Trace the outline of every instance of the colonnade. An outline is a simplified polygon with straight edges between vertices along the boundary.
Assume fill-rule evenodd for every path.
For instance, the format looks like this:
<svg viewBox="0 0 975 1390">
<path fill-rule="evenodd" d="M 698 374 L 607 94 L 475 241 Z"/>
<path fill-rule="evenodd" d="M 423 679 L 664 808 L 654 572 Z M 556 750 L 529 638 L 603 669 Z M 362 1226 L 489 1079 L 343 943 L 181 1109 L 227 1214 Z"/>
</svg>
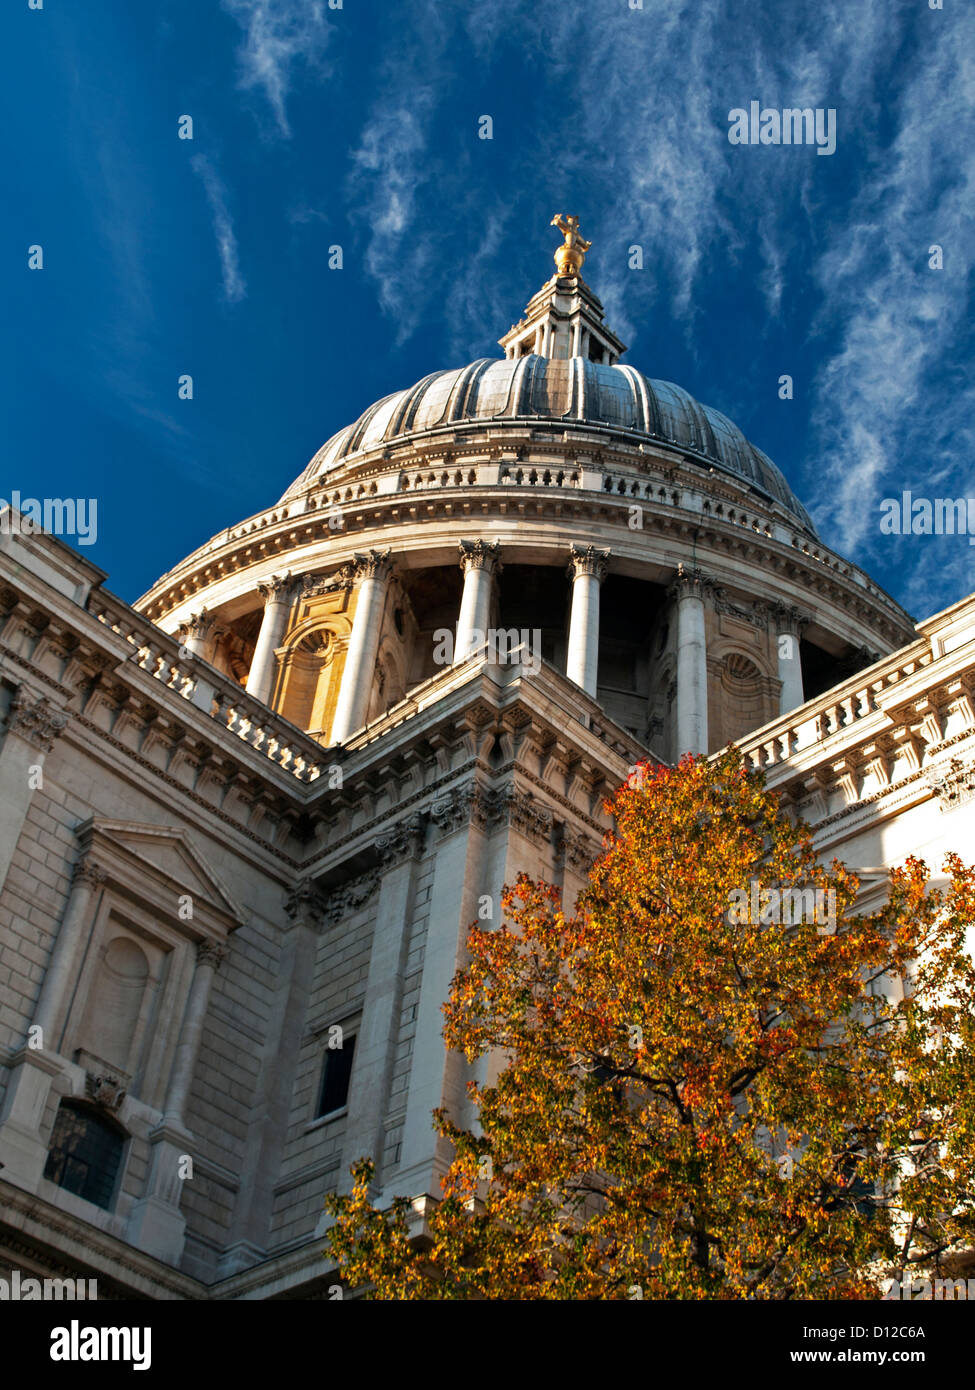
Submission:
<svg viewBox="0 0 975 1390">
<path fill-rule="evenodd" d="M 333 744 L 343 742 L 366 721 L 388 587 L 394 566 L 388 549 L 357 555 L 346 570 L 358 591 L 352 631 L 331 734 Z M 676 622 L 677 752 L 700 754 L 708 751 L 708 685 L 705 594 L 710 583 L 700 571 L 680 565 L 668 591 Z M 567 574 L 572 585 L 566 668 L 566 676 L 594 698 L 597 694 L 601 586 L 608 570 L 611 551 L 572 544 Z M 464 580 L 454 646 L 455 664 L 471 656 L 489 628 L 493 587 L 501 566 L 499 543 L 477 539 L 459 541 L 460 565 Z M 296 580 L 285 574 L 260 585 L 265 610 L 246 689 L 266 703 L 272 695 L 278 651 L 285 637 Z M 799 646 L 800 620 L 793 610 L 783 610 L 785 632 L 778 636 L 778 673 L 781 683 L 780 712 L 785 713 L 803 702 Z"/>
</svg>

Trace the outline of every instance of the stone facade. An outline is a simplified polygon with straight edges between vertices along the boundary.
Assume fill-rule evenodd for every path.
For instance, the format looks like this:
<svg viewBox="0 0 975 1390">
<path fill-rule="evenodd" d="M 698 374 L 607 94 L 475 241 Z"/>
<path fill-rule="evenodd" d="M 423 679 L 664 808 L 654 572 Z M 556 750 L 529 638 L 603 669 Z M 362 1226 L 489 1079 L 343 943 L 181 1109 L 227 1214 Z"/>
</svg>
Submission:
<svg viewBox="0 0 975 1390">
<path fill-rule="evenodd" d="M 441 1008 L 474 919 L 497 920 L 501 887 L 524 869 L 577 894 L 608 826 L 601 804 L 640 758 L 714 750 L 735 739 L 815 831 L 824 855 L 839 854 L 863 874 L 865 902 L 907 851 L 965 850 L 975 809 L 975 598 L 915 628 L 891 599 L 817 540 L 798 504 L 705 463 L 682 441 L 565 413 L 472 417 L 475 368 L 448 383 L 456 422 L 409 429 L 431 386 L 414 391 L 391 438 L 376 438 L 375 418 L 344 433 L 335 468 L 310 467 L 278 507 L 211 540 L 131 608 L 105 590 L 103 573 L 51 536 L 3 533 L 0 548 L 0 1270 L 97 1279 L 100 1297 L 212 1298 L 327 1297 L 322 1195 L 347 1185 L 354 1158 L 375 1158 L 377 1198 L 435 1196 L 449 1157 L 431 1129 L 436 1105 L 465 1117 L 467 1065 L 443 1048 Z M 590 290 L 555 276 L 504 340 L 506 370 L 545 376 L 547 358 L 577 375 L 617 372 L 621 350 Z"/>
<path fill-rule="evenodd" d="M 96 1277 L 103 1292 L 168 1297 L 311 1295 L 322 1288 L 321 1201 L 361 1152 L 376 1156 L 383 1191 L 435 1192 L 445 1159 L 434 1143 L 429 1111 L 444 1098 L 463 1105 L 465 1069 L 443 1053 L 439 1013 L 468 926 L 522 866 L 578 891 L 606 825 L 600 803 L 644 750 L 579 687 L 554 671 L 474 654 L 412 690 L 408 717 L 398 708 L 330 752 L 258 703 L 233 681 L 100 588 L 102 575 L 52 537 L 9 536 L 3 539 L 3 739 L 0 756 L 6 871 L 0 908 L 0 1174 L 5 1210 L 0 1246 L 10 1267 L 52 1272 L 41 1245 L 64 1251 L 64 1267 Z M 56 1115 L 65 1098 L 113 1119 L 125 1133 L 125 1152 L 109 1206 L 103 1209 L 45 1176 Z M 337 1026 L 355 1041 L 354 1084 L 344 1110 L 322 1118 L 315 1113 L 330 1033 Z"/>
</svg>

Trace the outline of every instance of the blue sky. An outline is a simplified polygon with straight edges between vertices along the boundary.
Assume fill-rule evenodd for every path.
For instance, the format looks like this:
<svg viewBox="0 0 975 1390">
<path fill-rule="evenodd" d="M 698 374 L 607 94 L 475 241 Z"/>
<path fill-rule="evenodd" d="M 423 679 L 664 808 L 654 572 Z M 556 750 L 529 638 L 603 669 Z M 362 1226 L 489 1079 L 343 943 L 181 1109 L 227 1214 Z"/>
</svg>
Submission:
<svg viewBox="0 0 975 1390">
<path fill-rule="evenodd" d="M 975 496 L 971 295 L 975 229 L 975 8 L 956 0 L 785 0 L 761 7 L 730 0 L 599 0 L 384 0 L 168 0 L 44 0 L 42 11 L 8 0 L 3 14 L 0 107 L 8 142 L 0 226 L 7 268 L 1 376 L 7 444 L 0 494 L 98 498 L 98 542 L 84 549 L 128 600 L 216 531 L 272 504 L 324 440 L 374 400 L 434 370 L 486 356 L 552 270 L 554 211 L 578 212 L 594 245 L 584 272 L 641 371 L 676 382 L 731 416 L 782 468 L 826 538 L 920 617 L 975 590 L 975 552 L 962 537 L 891 537 L 879 533 L 880 500 L 908 488 L 917 496 Z M 755 99 L 767 107 L 835 107 L 838 149 L 730 144 L 728 112 Z M 43 245 L 44 270 L 27 270 L 27 246 Z M 643 246 L 644 270 L 628 269 L 627 247 Z M 194 400 L 176 397 L 182 373 L 193 374 Z M 781 374 L 794 376 L 794 400 L 777 398 Z M 478 139 L 478 117 L 493 116 L 494 140 Z M 344 268 L 327 268 L 331 244 L 343 246 Z M 928 268 L 931 244 L 943 246 L 944 269 Z M 178 139 L 178 117 L 189 114 L 195 138 Z"/>
</svg>

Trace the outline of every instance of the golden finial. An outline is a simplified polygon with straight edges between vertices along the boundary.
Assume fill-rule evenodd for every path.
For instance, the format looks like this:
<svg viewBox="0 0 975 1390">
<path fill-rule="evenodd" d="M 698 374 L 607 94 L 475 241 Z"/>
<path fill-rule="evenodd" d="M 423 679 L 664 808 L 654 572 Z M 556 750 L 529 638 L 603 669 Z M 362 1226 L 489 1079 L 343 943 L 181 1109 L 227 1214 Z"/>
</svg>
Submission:
<svg viewBox="0 0 975 1390">
<path fill-rule="evenodd" d="M 565 217 L 560 212 L 553 217 L 551 224 L 557 227 L 564 234 L 564 243 L 556 249 L 554 256 L 559 276 L 576 276 L 580 273 L 586 254 L 591 247 L 591 242 L 584 239 L 578 232 L 579 217 L 572 215 Z"/>
</svg>

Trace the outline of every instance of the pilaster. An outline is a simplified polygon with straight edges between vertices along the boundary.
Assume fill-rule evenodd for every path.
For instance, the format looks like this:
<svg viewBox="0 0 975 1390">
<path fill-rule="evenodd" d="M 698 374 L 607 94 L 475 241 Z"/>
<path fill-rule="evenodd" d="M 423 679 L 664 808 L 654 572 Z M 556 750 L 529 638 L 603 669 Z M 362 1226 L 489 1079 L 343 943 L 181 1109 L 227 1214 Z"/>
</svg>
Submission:
<svg viewBox="0 0 975 1390">
<path fill-rule="evenodd" d="M 3 888 L 35 789 L 41 784 L 45 759 L 55 740 L 66 727 L 69 715 L 52 705 L 46 696 L 35 696 L 22 685 L 13 698 L 9 720 L 0 753 L 0 892 Z"/>
</svg>

